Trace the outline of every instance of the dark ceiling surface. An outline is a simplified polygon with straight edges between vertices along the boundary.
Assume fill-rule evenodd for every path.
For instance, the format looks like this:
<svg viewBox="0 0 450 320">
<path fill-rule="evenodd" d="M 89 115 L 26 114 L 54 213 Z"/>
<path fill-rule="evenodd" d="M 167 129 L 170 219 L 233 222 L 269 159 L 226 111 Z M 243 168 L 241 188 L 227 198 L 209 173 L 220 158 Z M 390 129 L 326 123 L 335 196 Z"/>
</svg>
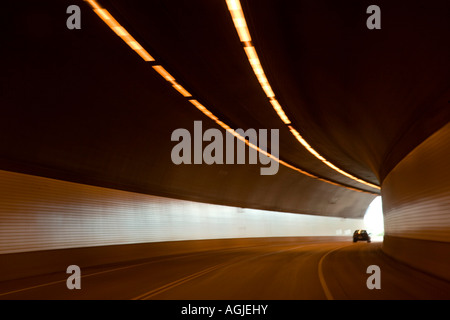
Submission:
<svg viewBox="0 0 450 320">
<path fill-rule="evenodd" d="M 355 191 L 313 179 L 282 166 L 275 176 L 260 176 L 260 165 L 174 165 L 170 156 L 175 143 L 171 141 L 171 133 L 179 127 L 193 132 L 194 120 L 202 120 L 203 129 L 219 127 L 178 93 L 102 22 L 86 3 L 81 1 L 10 2 L 3 15 L 1 62 L 0 169 L 17 171 L 105 187 L 212 203 L 300 213 L 346 217 L 361 217 L 375 194 Z M 404 1 L 378 1 L 382 14 L 382 30 L 366 29 L 366 8 L 372 3 L 361 1 L 277 1 L 253 0 L 242 3 L 252 37 L 267 76 L 281 104 L 297 129 L 316 150 L 339 167 L 358 177 L 377 184 L 413 148 L 449 121 L 450 78 L 449 1 L 408 2 Z M 321 163 L 301 146 L 277 116 L 254 75 L 235 30 L 225 1 L 99 1 L 192 95 L 232 128 L 280 129 L 280 159 L 323 178 L 370 192 L 377 191 L 347 178 Z M 66 29 L 66 7 L 75 3 L 81 7 L 81 30 Z"/>
</svg>

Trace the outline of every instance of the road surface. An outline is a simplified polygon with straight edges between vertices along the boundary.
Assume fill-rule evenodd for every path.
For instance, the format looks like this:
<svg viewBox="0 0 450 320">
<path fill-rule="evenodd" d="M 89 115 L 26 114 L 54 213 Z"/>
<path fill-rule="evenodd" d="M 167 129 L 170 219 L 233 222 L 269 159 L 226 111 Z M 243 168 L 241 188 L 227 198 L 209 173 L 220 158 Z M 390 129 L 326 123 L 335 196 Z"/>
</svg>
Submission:
<svg viewBox="0 0 450 320">
<path fill-rule="evenodd" d="M 119 264 L 81 269 L 80 289 L 68 290 L 66 282 L 70 275 L 64 270 L 60 273 L 10 281 L 0 282 L 0 299 L 59 299 L 184 300 L 291 300 L 316 299 L 320 300 L 365 299 L 450 299 L 450 283 L 420 272 L 398 262 L 385 255 L 381 250 L 381 243 L 343 242 L 317 243 L 302 243 L 234 248 L 156 258 Z M 368 266 L 378 266 L 380 271 L 367 273 Z M 378 284 L 380 288 L 369 289 L 367 283 Z"/>
</svg>

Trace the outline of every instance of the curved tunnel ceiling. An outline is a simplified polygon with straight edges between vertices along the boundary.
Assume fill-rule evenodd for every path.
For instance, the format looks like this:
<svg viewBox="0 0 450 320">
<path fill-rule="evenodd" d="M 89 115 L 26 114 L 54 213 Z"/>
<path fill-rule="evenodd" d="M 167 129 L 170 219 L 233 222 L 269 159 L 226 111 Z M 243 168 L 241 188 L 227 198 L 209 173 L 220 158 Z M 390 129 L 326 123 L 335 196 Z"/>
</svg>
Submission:
<svg viewBox="0 0 450 320">
<path fill-rule="evenodd" d="M 293 125 L 282 106 L 280 104 L 266 76 L 258 55 L 256 50 L 252 42 L 252 39 L 247 26 L 246 19 L 239 0 L 227 0 L 227 5 L 231 15 L 236 30 L 238 34 L 244 50 L 256 77 L 266 95 L 280 119 L 284 123 L 288 126 L 289 130 L 299 142 L 308 151 L 323 163 L 335 171 L 357 182 L 378 190 L 380 190 L 379 186 L 357 177 L 341 169 L 318 153 L 304 138 Z"/>
<path fill-rule="evenodd" d="M 29 3 L 11 5 L 25 14 L 7 18 L 8 27 L 13 27 L 5 36 L 7 46 L 2 51 L 2 61 L 10 61 L 2 78 L 4 115 L 1 119 L 1 168 L 109 187 L 215 203 L 303 213 L 360 218 L 377 191 L 345 177 L 323 164 L 301 146 L 277 115 L 255 76 L 236 32 L 225 1 L 168 2 L 164 1 L 104 1 L 100 2 L 140 44 L 197 100 L 231 128 L 280 129 L 280 160 L 332 182 L 366 191 L 359 192 L 313 179 L 281 165 L 276 176 L 261 176 L 257 165 L 174 165 L 169 158 L 172 147 L 171 134 L 177 127 L 192 130 L 194 121 L 201 120 L 204 128 L 220 127 L 203 114 L 137 55 L 82 2 L 82 30 L 68 30 L 65 26 L 66 15 L 61 15 L 70 3 L 51 1 L 46 5 Z M 448 15 L 449 5 L 441 0 L 431 4 L 382 3 L 382 30 L 369 30 L 365 27 L 366 5 L 351 0 L 345 5 L 324 1 L 243 1 L 242 5 L 253 41 L 267 77 L 279 101 L 293 125 L 318 152 L 338 167 L 373 184 L 378 184 L 403 156 L 449 120 L 449 49 L 444 36 L 449 29 Z M 413 24 L 420 14 L 421 24 Z"/>
</svg>

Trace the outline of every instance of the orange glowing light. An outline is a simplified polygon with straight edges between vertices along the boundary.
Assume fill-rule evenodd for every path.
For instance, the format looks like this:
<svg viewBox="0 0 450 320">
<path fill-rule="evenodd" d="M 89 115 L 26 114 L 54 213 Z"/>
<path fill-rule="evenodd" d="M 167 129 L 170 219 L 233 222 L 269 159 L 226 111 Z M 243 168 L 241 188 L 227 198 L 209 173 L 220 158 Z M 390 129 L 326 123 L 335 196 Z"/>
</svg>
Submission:
<svg viewBox="0 0 450 320">
<path fill-rule="evenodd" d="M 304 148 L 323 163 L 337 172 L 355 181 L 368 186 L 372 188 L 380 190 L 380 187 L 376 185 L 356 177 L 338 167 L 326 159 L 313 148 L 309 144 L 300 134 L 298 131 L 291 126 L 291 122 L 276 98 L 274 93 L 265 74 L 256 50 L 251 41 L 251 37 L 249 32 L 244 14 L 239 0 L 226 0 L 227 6 L 232 18 L 236 30 L 242 43 L 249 62 L 262 88 L 280 119 L 288 126 L 290 131 Z"/>
</svg>

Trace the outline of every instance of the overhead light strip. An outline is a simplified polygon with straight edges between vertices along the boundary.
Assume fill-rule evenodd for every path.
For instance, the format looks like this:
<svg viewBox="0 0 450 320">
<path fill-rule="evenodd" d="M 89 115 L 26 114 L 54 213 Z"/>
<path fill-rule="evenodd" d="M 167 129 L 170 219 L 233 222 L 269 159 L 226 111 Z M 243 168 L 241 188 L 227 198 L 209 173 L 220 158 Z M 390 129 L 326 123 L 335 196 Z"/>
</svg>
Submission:
<svg viewBox="0 0 450 320">
<path fill-rule="evenodd" d="M 135 39 L 128 33 L 126 29 L 121 26 L 112 16 L 107 10 L 100 7 L 96 1 L 90 0 L 85 0 L 90 4 L 96 14 L 124 41 L 137 53 L 146 61 L 154 61 L 154 59 Z"/>
<path fill-rule="evenodd" d="M 314 149 L 309 144 L 300 134 L 296 129 L 292 127 L 291 122 L 285 113 L 282 107 L 276 98 L 274 93 L 268 81 L 261 64 L 255 48 L 252 43 L 250 33 L 248 29 L 245 17 L 239 0 L 226 0 L 227 6 L 232 18 L 234 25 L 253 71 L 266 95 L 280 119 L 288 126 L 290 131 L 294 136 L 309 152 L 326 165 L 337 172 L 357 182 L 379 190 L 381 187 L 356 177 L 334 165 L 334 164 L 327 160 Z"/>
<path fill-rule="evenodd" d="M 112 16 L 108 11 L 100 6 L 96 0 L 84 0 L 90 4 L 96 14 L 120 37 L 135 51 L 146 61 L 154 62 L 152 68 L 163 78 L 172 84 L 172 87 L 185 97 L 200 111 L 222 128 L 246 144 L 251 148 L 261 153 L 282 165 L 309 177 L 333 185 L 346 188 L 354 191 L 378 195 L 378 193 L 376 193 L 352 187 L 329 180 L 315 175 L 292 165 L 282 160 L 253 144 L 246 139 L 229 126 L 223 122 L 202 104 L 198 100 L 194 99 L 186 89 L 176 82 L 175 78 L 162 66 L 157 64 L 155 60 Z M 265 76 L 255 50 L 249 49 L 249 54 L 255 67 L 256 72 L 258 72 L 261 85 L 266 87 L 268 96 L 274 94 Z M 247 41 L 251 41 L 245 21 L 242 17 L 236 16 L 236 22 L 239 26 L 239 36 Z M 274 98 L 270 100 L 275 110 L 279 110 L 281 119 L 284 113 L 278 102 Z M 284 122 L 290 124 L 288 118 L 284 115 Z"/>
</svg>

